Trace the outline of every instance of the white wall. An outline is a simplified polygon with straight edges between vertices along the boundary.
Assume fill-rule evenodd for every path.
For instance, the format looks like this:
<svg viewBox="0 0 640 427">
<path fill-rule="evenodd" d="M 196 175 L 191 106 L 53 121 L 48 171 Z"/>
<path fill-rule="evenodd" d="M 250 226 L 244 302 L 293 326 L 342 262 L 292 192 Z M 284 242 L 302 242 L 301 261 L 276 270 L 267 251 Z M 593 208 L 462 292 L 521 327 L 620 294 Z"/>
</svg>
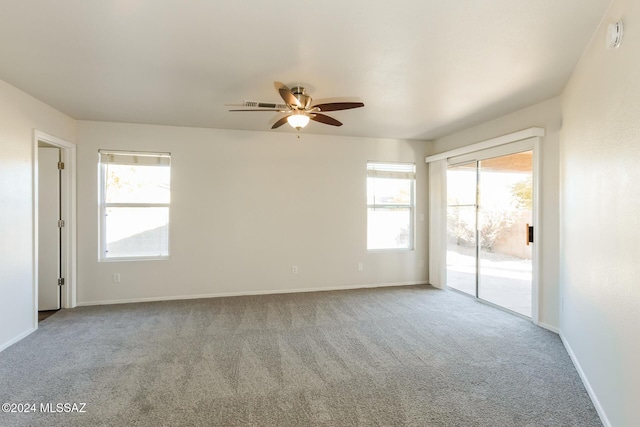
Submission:
<svg viewBox="0 0 640 427">
<path fill-rule="evenodd" d="M 541 178 L 540 184 L 541 202 L 541 212 L 538 224 L 541 233 L 539 242 L 540 248 L 540 274 L 539 323 L 544 326 L 556 330 L 559 326 L 559 215 L 558 211 L 559 201 L 559 133 L 562 123 L 560 97 L 549 100 L 482 124 L 433 141 L 429 154 L 439 153 L 535 126 L 544 127 L 546 134 L 540 146 Z"/>
<path fill-rule="evenodd" d="M 615 0 L 562 94 L 564 124 L 561 135 L 561 201 L 561 291 L 564 302 L 561 317 L 561 333 L 590 387 L 604 419 L 614 426 L 640 426 L 640 285 L 640 3 L 636 0 Z M 604 45 L 606 26 L 618 19 L 624 20 L 624 37 L 620 49 L 607 50 Z"/>
<path fill-rule="evenodd" d="M 78 284 L 78 304 L 187 296 L 280 291 L 390 283 L 427 282 L 427 247 L 426 222 L 418 216 L 427 212 L 425 142 L 319 136 L 303 131 L 299 139 L 292 133 L 238 131 L 79 121 L 78 126 Z M 172 153 L 172 198 L 170 230 L 171 259 L 166 261 L 98 262 L 97 149 L 167 151 Z M 413 162 L 417 164 L 417 224 L 416 251 L 368 253 L 366 247 L 366 160 Z M 121 283 L 112 283 L 112 273 L 121 273 Z M 364 272 L 357 272 L 357 262 L 364 262 Z M 298 265 L 299 273 L 295 275 L 290 271 L 293 265 Z"/>
<path fill-rule="evenodd" d="M 75 141 L 75 121 L 23 92 L 0 80 L 0 196 L 2 201 L 0 207 L 0 350 L 35 329 L 33 255 L 33 187 L 32 177 L 33 141 L 34 129 L 53 135 L 71 142 Z"/>
</svg>

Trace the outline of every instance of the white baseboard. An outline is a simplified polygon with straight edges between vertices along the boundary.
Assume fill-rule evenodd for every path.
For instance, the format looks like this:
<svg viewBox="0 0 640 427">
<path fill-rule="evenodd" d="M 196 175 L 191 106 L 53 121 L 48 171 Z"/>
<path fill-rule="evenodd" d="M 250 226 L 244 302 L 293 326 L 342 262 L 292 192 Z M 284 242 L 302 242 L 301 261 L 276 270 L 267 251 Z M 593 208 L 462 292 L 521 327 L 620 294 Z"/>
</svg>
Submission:
<svg viewBox="0 0 640 427">
<path fill-rule="evenodd" d="M 248 291 L 187 295 L 150 297 L 112 300 L 88 301 L 78 302 L 78 306 L 106 305 L 143 302 L 163 301 L 227 297 L 240 296 L 260 295 L 281 294 L 293 293 L 314 292 L 344 290 L 399 286 L 422 285 L 429 284 L 425 281 L 419 281 L 417 282 L 403 282 L 371 284 L 352 285 L 329 287 L 286 289 Z"/>
<path fill-rule="evenodd" d="M 559 334 L 560 333 L 559 328 L 551 325 L 540 322 L 539 321 L 537 325 L 541 327 L 557 334 Z"/>
<path fill-rule="evenodd" d="M 589 382 L 587 377 L 580 364 L 567 339 L 560 330 L 559 334 L 562 341 L 576 369 L 597 412 L 604 427 L 612 427 L 612 426 L 594 391 Z"/>
<path fill-rule="evenodd" d="M 0 352 L 4 350 L 10 346 L 21 340 L 35 331 L 36 331 L 37 328 L 31 328 L 19 335 L 4 343 L 0 344 Z"/>
</svg>

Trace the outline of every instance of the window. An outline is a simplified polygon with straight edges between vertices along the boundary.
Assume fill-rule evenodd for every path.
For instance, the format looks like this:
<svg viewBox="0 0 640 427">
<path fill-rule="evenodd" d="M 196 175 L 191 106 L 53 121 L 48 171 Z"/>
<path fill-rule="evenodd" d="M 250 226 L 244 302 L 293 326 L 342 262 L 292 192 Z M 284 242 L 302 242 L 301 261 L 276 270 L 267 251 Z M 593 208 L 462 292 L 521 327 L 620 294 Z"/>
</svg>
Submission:
<svg viewBox="0 0 640 427">
<path fill-rule="evenodd" d="M 145 259 L 167 258 L 169 254 L 168 236 L 169 231 L 170 181 L 170 153 L 151 153 L 112 151 L 99 150 L 100 202 L 100 260 Z"/>
<path fill-rule="evenodd" d="M 368 162 L 367 167 L 367 203 L 368 209 L 367 232 L 367 250 L 394 249 L 413 249 L 415 164 L 387 163 L 376 163 Z"/>
</svg>

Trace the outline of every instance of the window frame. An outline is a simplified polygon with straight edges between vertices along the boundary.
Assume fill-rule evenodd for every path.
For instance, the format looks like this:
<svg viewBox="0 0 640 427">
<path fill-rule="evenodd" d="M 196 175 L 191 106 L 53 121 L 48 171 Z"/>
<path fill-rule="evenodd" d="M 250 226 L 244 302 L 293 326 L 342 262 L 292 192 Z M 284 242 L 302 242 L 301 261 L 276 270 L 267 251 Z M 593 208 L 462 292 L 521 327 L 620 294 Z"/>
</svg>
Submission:
<svg viewBox="0 0 640 427">
<path fill-rule="evenodd" d="M 410 166 L 414 168 L 411 172 L 405 171 L 400 171 L 380 170 L 387 178 L 394 179 L 406 179 L 410 181 L 410 199 L 409 204 L 375 204 L 375 192 L 374 195 L 374 203 L 370 204 L 367 197 L 367 240 L 366 244 L 368 252 L 406 252 L 415 250 L 415 214 L 416 198 L 415 194 L 416 180 L 416 164 L 407 162 L 367 161 L 367 194 L 368 192 L 369 178 L 376 178 L 369 167 L 371 165 Z M 378 210 L 409 209 L 409 243 L 407 248 L 377 248 L 373 249 L 369 248 L 369 209 Z M 382 176 L 377 178 L 383 178 Z"/>
<path fill-rule="evenodd" d="M 98 211 L 99 219 L 99 229 L 98 262 L 144 261 L 163 260 L 170 259 L 170 234 L 171 202 L 163 203 L 110 203 L 106 201 L 107 190 L 106 185 L 106 169 L 109 162 L 103 162 L 100 156 L 109 154 L 152 157 L 167 157 L 171 175 L 171 153 L 165 152 L 148 152 L 121 150 L 98 150 L 98 197 L 99 207 Z M 107 250 L 106 233 L 107 229 L 106 218 L 107 209 L 112 207 L 117 208 L 167 208 L 167 255 L 141 256 L 107 257 Z M 112 164 L 125 164 L 121 163 L 113 162 Z"/>
</svg>

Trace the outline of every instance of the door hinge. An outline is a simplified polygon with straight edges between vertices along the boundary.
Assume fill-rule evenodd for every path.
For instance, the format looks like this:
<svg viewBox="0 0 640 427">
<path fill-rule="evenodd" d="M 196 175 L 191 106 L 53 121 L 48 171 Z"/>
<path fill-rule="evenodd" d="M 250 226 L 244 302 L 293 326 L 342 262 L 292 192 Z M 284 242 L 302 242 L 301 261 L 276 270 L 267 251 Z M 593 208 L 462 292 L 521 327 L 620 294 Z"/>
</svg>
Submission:
<svg viewBox="0 0 640 427">
<path fill-rule="evenodd" d="M 58 168 L 59 170 L 63 170 L 65 167 L 65 166 L 64 162 L 58 162 Z"/>
<path fill-rule="evenodd" d="M 58 278 L 58 286 L 61 286 L 65 284 L 65 279 L 63 278 Z"/>
<path fill-rule="evenodd" d="M 65 221 L 61 219 L 58 222 L 58 228 L 63 228 L 65 225 Z"/>
</svg>

